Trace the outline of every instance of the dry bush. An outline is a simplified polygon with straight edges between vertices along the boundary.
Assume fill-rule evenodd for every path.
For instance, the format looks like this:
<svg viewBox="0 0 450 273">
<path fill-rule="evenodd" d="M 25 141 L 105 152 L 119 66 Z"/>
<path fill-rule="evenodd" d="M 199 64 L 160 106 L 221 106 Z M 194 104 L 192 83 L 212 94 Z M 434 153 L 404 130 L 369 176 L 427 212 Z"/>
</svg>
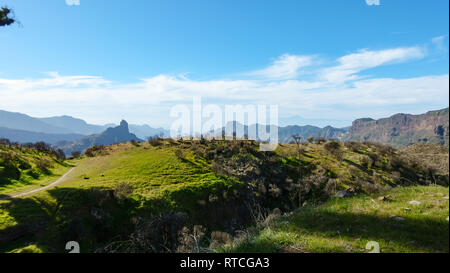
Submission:
<svg viewBox="0 0 450 273">
<path fill-rule="evenodd" d="M 185 227 L 179 232 L 178 241 L 179 244 L 177 250 L 178 253 L 195 253 L 210 252 L 206 248 L 202 247 L 202 243 L 205 236 L 206 230 L 203 226 L 199 225 L 195 225 L 192 229 Z"/>
<path fill-rule="evenodd" d="M 345 147 L 346 147 L 352 151 L 354 152 L 358 152 L 362 149 L 363 149 L 364 145 L 359 142 L 349 141 L 351 142 L 345 142 Z"/>
<path fill-rule="evenodd" d="M 42 158 L 40 159 L 38 159 L 35 163 L 37 167 L 38 168 L 44 171 L 48 171 L 49 168 L 53 167 L 51 162 L 49 160 Z"/>
<path fill-rule="evenodd" d="M 331 154 L 340 161 L 344 160 L 343 159 L 343 152 L 341 148 L 341 144 L 339 142 L 333 141 L 329 141 L 331 142 L 327 142 L 324 146 L 324 149 Z"/>
<path fill-rule="evenodd" d="M 133 146 L 138 147 L 140 146 L 138 142 L 135 140 L 131 140 L 130 142 Z"/>
<path fill-rule="evenodd" d="M 106 153 L 106 149 L 104 145 L 95 145 L 87 149 L 84 153 L 85 155 L 89 157 L 93 157 L 97 155 L 98 154 L 104 154 Z"/>
<path fill-rule="evenodd" d="M 133 192 L 134 189 L 133 186 L 128 183 L 122 182 L 115 186 L 114 191 L 114 195 L 117 199 L 121 201 L 125 200 L 129 198 Z"/>
<path fill-rule="evenodd" d="M 353 184 L 353 188 L 355 192 L 363 192 L 368 194 L 372 194 L 380 192 L 386 190 L 386 188 L 385 187 L 378 184 L 363 180 L 359 178 L 356 178 Z"/>
<path fill-rule="evenodd" d="M 289 196 L 290 200 L 294 203 L 298 202 L 298 206 L 302 206 L 302 205 L 306 200 L 310 200 L 316 202 L 328 198 L 327 194 L 325 190 L 326 186 L 329 181 L 329 177 L 327 175 L 327 171 L 323 169 L 320 169 L 317 174 L 313 174 L 301 179 L 298 183 L 293 183 L 289 191 Z"/>
<path fill-rule="evenodd" d="M 217 231 L 213 231 L 211 234 L 211 242 L 209 247 L 210 249 L 214 249 L 222 246 L 226 244 L 229 244 L 233 242 L 233 237 L 229 234 L 225 232 Z"/>
<path fill-rule="evenodd" d="M 327 142 L 327 140 L 325 138 L 321 137 L 317 137 L 315 141 L 316 141 L 316 144 L 322 144 Z"/>
<path fill-rule="evenodd" d="M 180 159 L 184 159 L 185 157 L 184 153 L 181 149 L 177 149 L 175 152 L 175 156 Z"/>
<path fill-rule="evenodd" d="M 371 168 L 374 162 L 373 159 L 365 155 L 361 158 L 361 166 L 362 166 L 367 169 Z"/>
<path fill-rule="evenodd" d="M 79 158 L 81 156 L 81 152 L 77 151 L 73 151 L 71 154 L 72 157 L 75 158 Z"/>
<path fill-rule="evenodd" d="M 110 244 L 103 248 L 96 251 L 96 252 L 117 253 L 171 253 L 176 252 L 179 245 L 179 239 L 178 234 L 186 223 L 187 215 L 180 213 L 174 214 L 164 214 L 149 219 L 141 218 L 133 218 L 135 229 L 128 239 L 110 243 Z"/>
<path fill-rule="evenodd" d="M 162 139 L 160 137 L 156 136 L 154 137 L 150 137 L 148 138 L 148 142 L 151 146 L 156 147 L 162 145 Z"/>
</svg>

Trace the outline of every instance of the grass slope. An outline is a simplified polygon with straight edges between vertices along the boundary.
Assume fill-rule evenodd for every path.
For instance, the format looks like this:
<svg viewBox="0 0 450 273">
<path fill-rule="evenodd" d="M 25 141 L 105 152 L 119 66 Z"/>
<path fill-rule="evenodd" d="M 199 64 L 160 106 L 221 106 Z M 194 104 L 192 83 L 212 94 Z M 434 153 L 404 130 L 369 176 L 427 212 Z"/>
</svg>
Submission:
<svg viewBox="0 0 450 273">
<path fill-rule="evenodd" d="M 73 165 L 72 162 L 65 162 L 58 160 L 53 156 L 46 153 L 38 152 L 37 150 L 28 148 L 0 145 L 0 197 L 3 195 L 12 195 L 15 193 L 48 185 L 70 169 Z"/>
<path fill-rule="evenodd" d="M 449 252 L 449 225 L 448 220 L 449 213 L 448 188 L 436 186 L 417 186 L 397 188 L 382 194 L 362 196 L 346 199 L 333 199 L 320 206 L 309 206 L 299 209 L 293 213 L 273 220 L 261 227 L 249 237 L 234 244 L 225 247 L 220 251 L 227 252 L 249 252 L 253 253 L 284 252 L 302 253 L 307 252 L 319 253 L 324 252 L 368 252 L 365 245 L 372 240 L 379 243 L 380 251 L 385 253 L 430 252 Z M 377 197 L 389 195 L 387 201 L 381 201 Z M 413 201 L 419 201 L 420 205 L 413 205 L 408 202 Z"/>
<path fill-rule="evenodd" d="M 209 142 L 191 141 L 175 142 L 167 140 L 156 143 L 130 143 L 108 146 L 95 152 L 96 157 L 86 157 L 76 162 L 76 168 L 56 187 L 28 197 L 0 202 L 0 252 L 26 251 L 63 252 L 68 238 L 80 242 L 82 252 L 91 252 L 114 241 L 127 239 L 136 228 L 140 218 L 151 219 L 165 213 L 186 213 L 191 223 L 205 225 L 210 231 L 219 230 L 229 227 L 233 231 L 244 228 L 243 222 L 239 222 L 249 200 L 256 201 L 270 209 L 277 208 L 288 211 L 294 206 L 305 204 L 318 204 L 338 190 L 347 189 L 356 192 L 368 193 L 401 185 L 432 184 L 431 177 L 448 186 L 448 176 L 429 175 L 430 171 L 419 163 L 403 159 L 397 152 L 381 146 L 366 144 L 339 146 L 339 153 L 328 151 L 323 144 L 305 144 L 299 161 L 295 145 L 281 145 L 274 154 L 257 151 L 257 145 L 243 142 Z M 378 212 L 368 210 L 366 218 L 356 214 L 336 214 L 344 221 L 349 221 L 353 218 L 366 223 L 377 222 Z M 268 250 L 278 250 L 282 245 L 275 237 Z M 296 238 L 294 233 L 287 233 L 285 240 Z M 235 248 L 236 251 L 252 249 L 253 245 L 246 248 Z M 434 225 L 428 227 L 417 224 L 428 232 Z M 325 187 L 331 181 L 336 183 L 334 187 Z M 429 251 L 440 251 L 444 248 L 436 248 Z M 437 214 L 438 210 L 431 210 L 430 214 Z M 413 248 L 413 250 L 426 251 L 426 249 Z M 349 211 L 355 205 L 349 203 Z M 400 251 L 411 249 L 394 248 Z M 449 242 L 439 236 L 440 241 Z M 310 248 L 311 252 L 321 248 Z"/>
<path fill-rule="evenodd" d="M 10 244 L 1 250 L 2 237 L 4 241 L 16 241 L 14 237 L 37 241 L 36 246 L 53 251 L 63 251 L 61 243 L 50 239 L 56 232 L 64 238 L 74 225 L 74 219 L 81 222 L 87 236 L 82 238 L 85 251 L 94 251 L 98 243 L 98 235 L 92 215 L 98 212 L 107 215 L 107 223 L 103 223 L 116 235 L 129 228 L 133 217 L 155 215 L 164 211 L 181 211 L 201 217 L 202 203 L 207 202 L 211 194 L 234 193 L 243 185 L 236 179 L 215 175 L 202 159 L 194 159 L 190 152 L 186 151 L 184 158 L 178 158 L 175 154 L 176 149 L 170 146 L 154 147 L 145 142 L 138 145 L 124 144 L 110 146 L 100 155 L 77 162 L 77 166 L 58 187 L 39 193 L 31 197 L 9 201 L 0 201 L 0 251 L 11 251 L 18 244 Z M 128 184 L 132 190 L 123 202 L 114 196 L 118 185 Z M 43 222 L 48 226 L 46 231 L 41 229 L 38 222 Z M 41 231 L 36 235 L 32 234 L 35 229 Z M 52 248 L 55 244 L 60 247 Z"/>
</svg>

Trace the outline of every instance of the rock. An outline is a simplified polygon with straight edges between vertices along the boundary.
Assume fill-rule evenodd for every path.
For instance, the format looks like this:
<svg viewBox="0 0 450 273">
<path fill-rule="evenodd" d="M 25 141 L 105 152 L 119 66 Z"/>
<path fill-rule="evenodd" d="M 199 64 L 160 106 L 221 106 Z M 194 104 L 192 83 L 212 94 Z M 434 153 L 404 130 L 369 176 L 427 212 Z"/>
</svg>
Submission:
<svg viewBox="0 0 450 273">
<path fill-rule="evenodd" d="M 449 197 L 447 196 L 446 197 L 442 197 L 444 198 L 442 199 L 449 200 Z"/>
<path fill-rule="evenodd" d="M 447 217 L 446 220 L 449 221 L 449 217 Z"/>
<path fill-rule="evenodd" d="M 385 196 L 381 196 L 377 199 L 380 201 L 386 201 L 389 199 Z"/>
<path fill-rule="evenodd" d="M 411 210 L 411 208 L 405 207 L 404 210 L 408 210 L 407 211 Z"/>
<path fill-rule="evenodd" d="M 392 218 L 396 221 L 400 222 L 405 220 L 405 218 L 396 216 L 395 216 Z"/>
<path fill-rule="evenodd" d="M 420 205 L 421 203 L 421 202 L 413 200 L 414 201 L 410 201 L 409 204 L 412 205 Z"/>
<path fill-rule="evenodd" d="M 340 191 L 336 193 L 336 197 L 341 198 L 349 198 L 353 196 L 353 194 L 351 192 L 347 191 Z"/>
</svg>

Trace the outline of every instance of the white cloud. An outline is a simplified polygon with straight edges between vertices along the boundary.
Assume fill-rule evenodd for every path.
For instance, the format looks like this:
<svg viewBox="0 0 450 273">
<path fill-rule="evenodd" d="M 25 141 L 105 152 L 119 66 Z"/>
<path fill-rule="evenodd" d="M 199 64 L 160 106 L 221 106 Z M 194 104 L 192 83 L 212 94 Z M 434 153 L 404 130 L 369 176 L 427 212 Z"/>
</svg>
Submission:
<svg viewBox="0 0 450 273">
<path fill-rule="evenodd" d="M 239 80 L 221 80 L 197 81 L 181 76 L 160 75 L 143 79 L 133 84 L 114 84 L 104 78 L 89 76 L 62 76 L 53 72 L 40 79 L 27 79 L 15 80 L 0 78 L 0 109 L 21 112 L 32 115 L 41 116 L 60 115 L 64 114 L 76 116 L 97 123 L 118 122 L 122 117 L 133 123 L 147 123 L 154 126 L 170 125 L 169 108 L 178 103 L 191 104 L 193 96 L 202 96 L 208 103 L 229 104 L 278 104 L 282 115 L 298 115 L 302 116 L 351 120 L 363 116 L 373 116 L 383 108 L 390 107 L 400 111 L 414 112 L 419 104 L 434 108 L 443 106 L 448 102 L 449 74 L 432 76 L 401 79 L 383 78 L 361 78 L 358 72 L 383 65 L 391 64 L 424 57 L 425 53 L 420 47 L 411 47 L 376 51 L 365 50 L 338 58 L 338 66 L 324 67 L 316 71 L 312 81 L 295 79 L 300 67 L 309 64 L 305 59 L 294 61 L 291 55 L 283 55 L 271 66 L 264 70 L 272 80 L 255 78 Z M 352 85 L 341 84 L 350 81 Z"/>
<path fill-rule="evenodd" d="M 374 5 L 379 6 L 381 4 L 380 1 L 381 0 L 365 0 L 367 5 L 371 6 Z"/>
<path fill-rule="evenodd" d="M 422 58 L 426 56 L 426 49 L 419 47 L 410 47 L 406 48 L 399 48 L 376 51 L 362 50 L 358 52 L 344 56 L 338 59 L 338 64 L 337 66 L 324 69 L 321 74 L 321 78 L 330 82 L 339 83 L 355 80 L 359 78 L 358 72 L 384 65 L 403 62 L 410 60 Z"/>
<path fill-rule="evenodd" d="M 271 66 L 261 70 L 253 71 L 247 74 L 247 75 L 259 77 L 268 79 L 279 80 L 293 79 L 298 77 L 301 69 L 313 65 L 313 57 L 309 56 L 301 56 L 286 54 L 284 54 L 274 61 Z"/>
<path fill-rule="evenodd" d="M 442 36 L 435 37 L 432 39 L 432 43 L 435 45 L 438 50 L 443 50 L 445 48 L 444 43 L 447 36 L 446 35 L 442 35 Z"/>
</svg>

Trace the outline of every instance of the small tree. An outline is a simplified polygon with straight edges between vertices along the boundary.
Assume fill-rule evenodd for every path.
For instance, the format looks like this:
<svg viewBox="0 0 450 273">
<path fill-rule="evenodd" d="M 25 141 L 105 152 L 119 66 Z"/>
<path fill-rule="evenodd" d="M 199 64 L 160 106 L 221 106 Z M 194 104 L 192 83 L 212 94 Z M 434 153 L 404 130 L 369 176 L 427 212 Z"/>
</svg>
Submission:
<svg viewBox="0 0 450 273">
<path fill-rule="evenodd" d="M 302 137 L 298 134 L 295 134 L 291 136 L 293 137 L 294 142 L 297 146 L 297 148 L 298 160 L 300 161 L 302 154 L 304 151 L 301 147 L 301 141 Z M 301 167 L 299 164 L 299 168 L 298 171 L 300 177 L 301 175 Z"/>
<path fill-rule="evenodd" d="M 300 160 L 301 156 L 302 149 L 301 148 L 301 141 L 302 137 L 300 135 L 296 134 L 294 135 L 292 135 L 292 137 L 294 141 L 294 142 L 297 146 L 298 159 Z"/>
<path fill-rule="evenodd" d="M 0 27 L 4 26 L 8 26 L 14 23 L 15 21 L 15 19 L 13 17 L 12 10 L 6 7 L 1 7 L 0 10 Z"/>
<path fill-rule="evenodd" d="M 335 141 L 333 141 L 326 143 L 324 146 L 325 150 L 330 153 L 334 156 L 339 160 L 341 161 L 343 158 L 343 154 L 340 143 Z"/>
<path fill-rule="evenodd" d="M 316 143 L 319 144 L 325 143 L 328 141 L 326 139 L 322 137 L 318 137 L 317 139 L 316 137 Z"/>
<path fill-rule="evenodd" d="M 75 158 L 79 158 L 81 156 L 81 152 L 79 151 L 73 151 L 71 154 L 72 157 Z"/>
<path fill-rule="evenodd" d="M 56 152 L 56 157 L 57 159 L 62 161 L 66 159 L 66 157 L 64 151 L 61 149 L 57 149 Z"/>
</svg>

